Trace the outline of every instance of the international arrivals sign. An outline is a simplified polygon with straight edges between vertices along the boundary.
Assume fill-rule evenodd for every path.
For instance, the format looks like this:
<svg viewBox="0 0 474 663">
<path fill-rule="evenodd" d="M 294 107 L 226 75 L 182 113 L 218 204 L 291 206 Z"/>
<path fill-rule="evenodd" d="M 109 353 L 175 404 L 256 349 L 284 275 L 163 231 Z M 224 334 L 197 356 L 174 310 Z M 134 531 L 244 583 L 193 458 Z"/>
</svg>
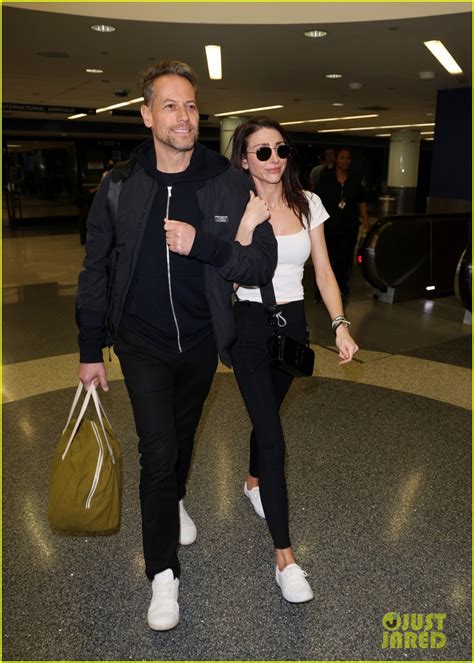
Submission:
<svg viewBox="0 0 474 663">
<path fill-rule="evenodd" d="M 73 115 L 83 113 L 89 115 L 95 115 L 95 109 L 91 108 L 49 105 L 22 103 L 14 103 L 2 102 L 2 112 L 32 112 L 51 113 Z"/>
</svg>

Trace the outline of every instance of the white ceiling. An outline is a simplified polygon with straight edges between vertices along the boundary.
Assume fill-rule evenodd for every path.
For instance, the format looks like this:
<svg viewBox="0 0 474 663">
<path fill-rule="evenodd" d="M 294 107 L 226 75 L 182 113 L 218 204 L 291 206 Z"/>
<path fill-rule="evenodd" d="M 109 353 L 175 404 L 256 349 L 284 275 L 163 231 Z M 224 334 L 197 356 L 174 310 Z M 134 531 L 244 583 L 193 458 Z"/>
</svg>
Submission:
<svg viewBox="0 0 474 663">
<path fill-rule="evenodd" d="M 434 122 L 437 90 L 471 85 L 471 3 L 431 3 L 164 3 L 3 3 L 3 102 L 9 102 L 98 108 L 122 101 L 113 94 L 116 89 L 126 88 L 131 99 L 140 96 L 139 73 L 153 61 L 163 58 L 176 58 L 191 63 L 200 78 L 199 108 L 201 113 L 210 115 L 209 125 L 218 125 L 219 120 L 211 114 L 264 105 L 283 104 L 283 109 L 270 111 L 275 120 L 286 121 L 363 114 L 366 106 L 384 106 L 377 119 L 290 126 L 291 131 L 312 131 L 328 128 Z M 449 75 L 422 44 L 427 39 L 441 39 L 465 72 L 460 78 Z M 223 47 L 223 81 L 209 81 L 203 45 L 218 42 Z M 90 30 L 90 25 L 99 22 L 98 17 L 118 28 L 113 34 L 101 34 Z M 322 39 L 308 39 L 303 32 L 316 27 L 326 29 L 329 35 Z M 12 113 L 9 117 L 50 118 L 65 119 L 65 115 Z M 125 120 L 104 114 L 80 120 L 89 123 Z M 434 71 L 434 80 L 421 81 L 419 71 Z M 38 55 L 45 52 L 64 52 L 68 57 L 54 58 Z M 85 67 L 103 68 L 104 73 L 99 75 L 85 73 Z M 326 80 L 325 73 L 339 72 L 344 76 L 337 80 Z M 134 20 L 106 16 L 133 12 Z M 361 90 L 349 90 L 349 82 L 361 82 Z M 65 10 L 87 12 L 86 16 L 61 13 Z M 206 18 L 206 23 L 192 23 L 198 18 Z M 334 108 L 332 102 L 344 103 L 344 107 Z M 379 132 L 371 130 L 359 133 L 371 135 Z M 421 11 L 432 15 L 412 16 Z M 147 8 L 147 20 L 140 20 Z M 372 20 L 366 20 L 369 7 Z"/>
</svg>

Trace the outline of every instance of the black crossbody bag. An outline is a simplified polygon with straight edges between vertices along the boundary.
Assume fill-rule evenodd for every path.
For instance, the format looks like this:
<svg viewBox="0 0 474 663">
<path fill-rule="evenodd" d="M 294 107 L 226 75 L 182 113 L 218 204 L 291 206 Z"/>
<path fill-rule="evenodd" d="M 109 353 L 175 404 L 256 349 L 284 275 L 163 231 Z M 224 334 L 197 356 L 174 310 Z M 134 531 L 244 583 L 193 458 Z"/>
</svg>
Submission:
<svg viewBox="0 0 474 663">
<path fill-rule="evenodd" d="M 278 315 L 281 314 L 281 307 L 277 306 L 273 285 L 272 281 L 260 288 L 264 309 L 272 329 L 272 334 L 268 340 L 269 361 L 271 365 L 277 367 L 288 374 L 294 377 L 308 377 L 312 376 L 314 367 L 315 353 L 309 346 L 309 335 L 307 335 L 307 343 L 303 344 L 281 332 L 278 323 Z"/>
</svg>

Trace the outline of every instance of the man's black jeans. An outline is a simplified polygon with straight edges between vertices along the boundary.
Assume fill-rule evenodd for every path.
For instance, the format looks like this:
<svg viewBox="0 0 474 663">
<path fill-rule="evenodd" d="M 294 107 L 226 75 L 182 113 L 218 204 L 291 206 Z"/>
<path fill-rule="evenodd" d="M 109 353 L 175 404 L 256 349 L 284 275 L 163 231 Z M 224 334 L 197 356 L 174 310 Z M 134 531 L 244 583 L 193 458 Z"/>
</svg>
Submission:
<svg viewBox="0 0 474 663">
<path fill-rule="evenodd" d="M 212 334 L 190 350 L 179 355 L 163 352 L 141 337 L 126 331 L 120 331 L 114 349 L 119 358 L 133 409 L 141 457 L 140 493 L 145 573 L 151 581 L 155 575 L 171 567 L 175 577 L 179 577 L 180 569 L 177 553 L 179 534 L 179 520 L 178 501 L 184 497 L 186 481 L 190 467 L 195 433 L 217 366 L 217 353 L 215 341 Z"/>
</svg>

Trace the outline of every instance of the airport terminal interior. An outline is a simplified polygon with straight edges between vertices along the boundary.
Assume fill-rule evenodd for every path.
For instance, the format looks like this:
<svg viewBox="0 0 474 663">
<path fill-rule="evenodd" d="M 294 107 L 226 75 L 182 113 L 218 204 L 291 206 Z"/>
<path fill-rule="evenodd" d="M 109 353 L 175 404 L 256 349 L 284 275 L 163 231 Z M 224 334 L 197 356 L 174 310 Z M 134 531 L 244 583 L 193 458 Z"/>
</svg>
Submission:
<svg viewBox="0 0 474 663">
<path fill-rule="evenodd" d="M 471 568 L 471 310 L 470 193 L 471 3 L 17 3 L 3 2 L 3 14 L 3 592 L 2 660 L 394 660 L 472 660 Z M 219 364 L 197 433 L 185 504 L 199 531 L 195 543 L 181 547 L 180 623 L 163 634 L 147 628 L 146 613 L 151 594 L 142 555 L 137 436 L 118 357 L 105 355 L 111 390 L 100 397 L 122 447 L 124 469 L 121 528 L 112 536 L 73 536 L 50 531 L 47 515 L 49 473 L 53 452 L 63 429 L 77 385 L 78 356 L 75 311 L 77 279 L 84 257 L 87 212 L 108 160 L 122 161 L 148 135 L 138 115 L 139 103 L 107 116 L 94 111 L 139 96 L 138 74 L 152 57 L 177 57 L 196 67 L 200 81 L 201 142 L 222 152 L 226 132 L 240 110 L 283 103 L 267 113 L 287 126 L 299 152 L 303 185 L 326 146 L 348 145 L 367 190 L 370 232 L 358 242 L 345 310 L 360 350 L 350 364 L 340 366 L 328 311 L 315 296 L 313 265 L 305 266 L 305 310 L 316 361 L 312 378 L 296 378 L 281 410 L 285 439 L 291 539 L 299 562 L 308 574 L 316 599 L 301 605 L 286 602 L 275 584 L 273 547 L 266 523 L 255 514 L 243 493 L 251 426 L 232 371 Z M 423 40 L 442 38 L 463 71 L 449 75 L 424 46 Z M 203 44 L 223 44 L 223 81 L 209 81 Z M 414 178 L 407 186 L 391 169 L 404 150 Z M 94 82 L 72 70 L 87 64 L 105 69 Z M 108 35 L 90 31 L 92 24 L 118 27 Z M 390 631 L 387 613 L 398 613 L 401 625 Z M 394 37 L 410 56 L 404 59 L 390 44 Z M 164 39 L 162 48 L 149 45 L 155 32 Z M 327 32 L 313 41 L 304 31 Z M 417 133 L 415 166 L 412 154 L 413 131 Z M 262 66 L 248 67 L 259 52 Z M 343 83 L 325 77 L 341 72 Z M 400 67 L 385 80 L 388 66 Z M 249 43 L 249 54 L 241 53 L 241 43 Z M 320 49 L 309 63 L 309 48 Z"/>
</svg>

